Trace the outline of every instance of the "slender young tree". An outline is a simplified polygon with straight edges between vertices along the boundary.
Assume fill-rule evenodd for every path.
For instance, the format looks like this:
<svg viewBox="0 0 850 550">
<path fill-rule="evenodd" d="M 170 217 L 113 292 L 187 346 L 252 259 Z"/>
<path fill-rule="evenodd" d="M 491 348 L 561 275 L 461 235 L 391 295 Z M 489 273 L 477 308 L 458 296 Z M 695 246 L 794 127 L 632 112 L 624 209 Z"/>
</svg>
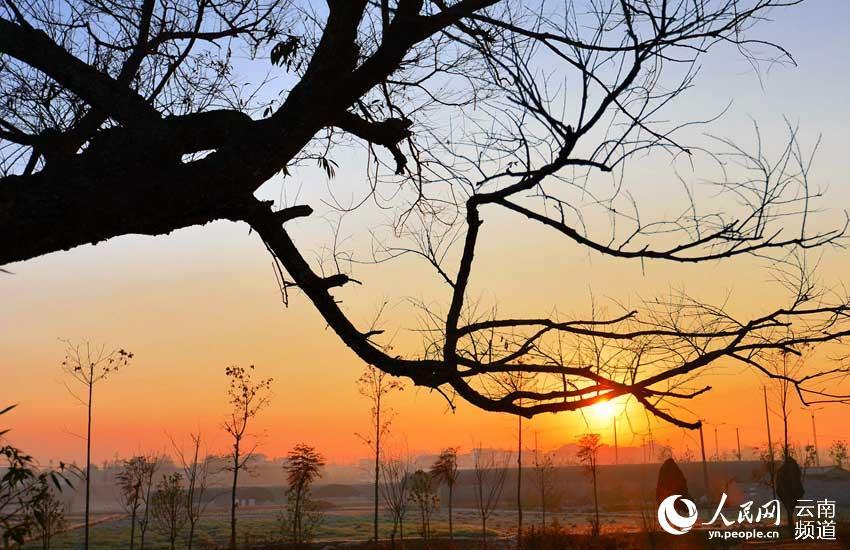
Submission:
<svg viewBox="0 0 850 550">
<path fill-rule="evenodd" d="M 298 444 L 288 452 L 284 468 L 287 478 L 287 509 L 284 524 L 285 530 L 289 533 L 292 544 L 299 545 L 308 542 L 313 536 L 317 521 L 314 511 L 315 506 L 310 497 L 310 490 L 312 485 L 321 475 L 321 470 L 325 465 L 325 461 L 322 455 L 316 451 L 314 447 L 304 444 Z"/>
<path fill-rule="evenodd" d="M 523 465 L 523 417 L 517 414 L 517 474 L 516 497 L 517 519 L 517 544 L 518 548 L 522 548 L 523 532 L 523 514 L 522 491 Z"/>
<path fill-rule="evenodd" d="M 139 520 L 140 550 L 145 550 L 146 536 L 151 525 L 151 515 L 155 487 L 154 480 L 157 472 L 161 466 L 162 458 L 159 454 L 154 453 L 145 458 L 143 473 L 142 492 L 142 496 L 144 507 L 143 513 Z"/>
<path fill-rule="evenodd" d="M 53 537 L 63 531 L 67 526 L 64 504 L 57 496 L 54 486 L 43 476 L 38 481 L 39 493 L 30 510 L 36 528 L 35 532 L 40 541 L 42 550 L 50 550 Z"/>
<path fill-rule="evenodd" d="M 523 542 L 523 509 L 522 492 L 523 470 L 523 415 L 517 415 L 517 474 L 516 497 L 517 521 L 517 544 L 518 548 L 522 548 Z M 531 392 L 534 386 L 535 379 L 533 374 L 528 374 L 519 372 L 508 374 L 507 391 L 520 395 Z M 517 403 L 520 407 L 523 403 L 523 398 L 518 398 Z"/>
<path fill-rule="evenodd" d="M 540 503 L 541 515 L 541 526 L 545 531 L 546 525 L 546 518 L 547 506 L 553 498 L 555 489 L 554 484 L 555 465 L 551 453 L 543 453 L 539 448 L 537 434 L 535 431 L 535 442 L 533 462 L 534 466 L 534 478 Z"/>
<path fill-rule="evenodd" d="M 401 542 L 404 546 L 404 523 L 410 503 L 411 478 L 413 471 L 413 462 L 408 452 L 394 456 L 389 456 L 384 452 L 381 464 L 381 476 L 382 480 L 381 487 L 383 501 L 390 512 L 393 522 L 393 526 L 390 537 L 392 549 L 396 547 L 395 541 L 397 533 Z"/>
<path fill-rule="evenodd" d="M 508 471 L 508 465 L 510 461 L 510 453 L 502 453 L 501 457 L 497 451 L 483 449 L 480 444 L 473 449 L 473 485 L 475 504 L 481 520 L 482 534 L 482 546 L 487 549 L 487 521 L 497 506 L 502 494 Z"/>
<path fill-rule="evenodd" d="M 815 467 L 817 458 L 815 446 L 811 444 L 806 444 L 802 450 L 803 457 L 803 461 L 801 465 L 801 478 L 803 482 L 805 482 L 807 473 L 810 468 Z"/>
<path fill-rule="evenodd" d="M 396 379 L 385 372 L 369 364 L 358 380 L 357 385 L 359 393 L 370 401 L 370 434 L 359 436 L 370 448 L 374 457 L 373 514 L 373 543 L 378 546 L 379 536 L 378 528 L 379 522 L 379 503 L 380 461 L 383 439 L 389 432 L 392 416 L 392 410 L 386 405 L 385 400 L 390 393 L 403 390 L 403 385 L 400 380 Z"/>
<path fill-rule="evenodd" d="M 192 550 L 197 523 L 209 503 L 205 499 L 210 466 L 210 457 L 205 451 L 201 457 L 202 435 L 200 431 L 190 434 L 191 443 L 190 450 L 187 452 L 171 438 L 172 447 L 182 469 L 185 482 L 185 490 L 188 531 L 186 544 L 188 550 Z"/>
<path fill-rule="evenodd" d="M 239 366 L 230 366 L 225 369 L 225 373 L 229 380 L 229 386 L 227 395 L 231 410 L 223 425 L 231 441 L 231 450 L 226 469 L 232 473 L 230 508 L 230 528 L 229 547 L 235 550 L 237 537 L 237 493 L 239 473 L 247 467 L 257 448 L 256 443 L 249 448 L 245 447 L 246 441 L 250 436 L 248 429 L 250 423 L 269 402 L 271 397 L 272 377 L 255 381 L 252 377 L 255 367 L 251 364 L 247 369 Z"/>
<path fill-rule="evenodd" d="M 768 363 L 771 367 L 772 380 L 775 386 L 778 409 L 781 416 L 783 432 L 782 437 L 782 461 L 775 473 L 773 482 L 777 496 L 785 508 L 789 519 L 789 525 L 794 523 L 797 503 L 805 494 L 804 482 L 804 470 L 798 462 L 799 457 L 795 457 L 789 439 L 789 424 L 792 408 L 792 403 L 796 398 L 796 393 L 793 381 L 794 377 L 804 370 L 804 354 L 809 346 L 801 346 L 792 352 L 788 350 L 780 350 L 774 353 Z"/>
<path fill-rule="evenodd" d="M 458 476 L 458 464 L 457 459 L 458 447 L 450 447 L 444 449 L 431 467 L 431 474 L 437 482 L 446 485 L 448 492 L 448 513 L 449 535 L 450 540 L 453 540 L 453 492 Z"/>
<path fill-rule="evenodd" d="M 783 431 L 782 448 L 782 455 L 783 461 L 787 461 L 791 456 L 791 445 L 789 441 L 789 423 L 797 393 L 794 380 L 805 372 L 806 353 L 811 346 L 801 346 L 793 351 L 787 350 L 780 350 L 772 354 L 764 361 L 768 367 L 775 391 L 775 396 L 782 422 Z"/>
<path fill-rule="evenodd" d="M 843 469 L 848 457 L 848 446 L 846 441 L 840 440 L 836 440 L 829 448 L 828 452 L 830 457 L 831 457 L 836 468 Z"/>
<path fill-rule="evenodd" d="M 129 546 L 130 550 L 134 550 L 136 529 L 140 509 L 144 503 L 144 491 L 149 469 L 147 457 L 143 455 L 138 455 L 124 461 L 122 469 L 117 475 L 117 483 L 121 493 L 121 505 L 130 516 L 130 535 Z"/>
<path fill-rule="evenodd" d="M 151 504 L 151 516 L 157 530 L 165 536 L 169 543 L 170 550 L 175 550 L 177 541 L 188 520 L 189 511 L 187 507 L 186 492 L 183 486 L 183 477 L 179 471 L 168 475 L 164 475 L 157 485 Z"/>
<path fill-rule="evenodd" d="M 86 423 L 85 505 L 84 516 L 84 549 L 89 549 L 90 511 L 91 467 L 92 423 L 94 386 L 122 368 L 128 366 L 133 357 L 133 353 L 120 348 L 110 349 L 103 345 L 95 345 L 87 341 L 75 343 L 65 339 L 65 357 L 61 364 L 63 371 L 75 382 L 83 386 L 84 395 L 80 397 L 69 387 L 69 392 L 86 407 L 87 418 Z"/>
<path fill-rule="evenodd" d="M 433 513 L 437 510 L 439 503 L 439 498 L 435 490 L 435 481 L 432 475 L 428 472 L 421 470 L 417 470 L 411 475 L 410 488 L 410 499 L 416 506 L 419 512 L 420 520 L 420 531 L 423 542 L 426 548 L 429 548 L 431 537 L 431 520 Z"/>
<path fill-rule="evenodd" d="M 580 464 L 584 466 L 586 474 L 590 479 L 592 484 L 594 505 L 594 519 L 592 523 L 592 537 L 598 537 L 601 530 L 598 499 L 598 480 L 597 476 L 598 456 L 600 445 L 600 434 L 594 433 L 589 433 L 582 436 L 578 442 L 577 458 Z"/>
</svg>

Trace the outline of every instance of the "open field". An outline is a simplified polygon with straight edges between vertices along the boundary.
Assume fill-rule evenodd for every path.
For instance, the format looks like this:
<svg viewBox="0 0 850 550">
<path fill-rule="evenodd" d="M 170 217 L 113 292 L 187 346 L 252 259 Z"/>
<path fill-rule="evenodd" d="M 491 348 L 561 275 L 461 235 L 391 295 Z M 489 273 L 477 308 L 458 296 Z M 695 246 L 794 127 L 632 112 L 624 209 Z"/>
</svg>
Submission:
<svg viewBox="0 0 850 550">
<path fill-rule="evenodd" d="M 370 508 L 365 506 L 335 509 L 326 512 L 316 537 L 317 542 L 344 541 L 365 541 L 369 539 L 372 527 L 372 518 Z M 264 506 L 240 511 L 238 523 L 240 542 L 247 544 L 279 542 L 283 537 L 278 519 L 282 506 Z M 90 529 L 92 540 L 90 546 L 92 550 L 103 550 L 129 546 L 129 518 L 113 519 L 99 523 Z M 212 510 L 205 514 L 198 527 L 197 539 L 199 548 L 213 547 L 226 541 L 229 533 L 229 518 L 227 510 Z M 454 533 L 458 538 L 480 539 L 481 531 L 480 520 L 476 511 L 471 509 L 455 509 L 454 514 Z M 499 537 L 513 535 L 516 521 L 516 511 L 496 511 L 488 522 L 488 536 Z M 75 529 L 56 537 L 51 544 L 52 549 L 61 550 L 81 547 L 82 531 Z M 581 514 L 556 514 L 546 518 L 557 517 L 560 523 L 571 530 L 587 531 L 589 523 L 588 516 Z M 448 536 L 448 520 L 445 510 L 440 510 L 432 522 L 432 530 L 435 536 Z M 608 514 L 608 518 L 618 517 L 622 521 L 618 524 L 608 524 L 609 528 L 638 528 L 639 518 L 636 514 Z M 146 534 L 146 548 L 155 549 L 168 548 L 167 540 L 155 532 Z M 405 537 L 419 537 L 419 526 L 416 522 L 415 514 L 411 512 L 405 524 Z M 381 518 L 379 529 L 382 537 L 389 537 L 393 524 L 386 518 Z M 532 512 L 526 514 L 528 526 L 539 522 L 539 515 Z M 40 548 L 40 543 L 35 541 L 24 547 L 33 549 Z M 69 518 L 72 524 L 77 523 L 78 518 Z"/>
<path fill-rule="evenodd" d="M 712 547 L 727 548 L 741 547 L 727 543 L 707 541 L 704 531 L 695 531 L 687 537 L 671 537 L 663 533 L 647 533 L 639 512 L 607 513 L 603 517 L 603 541 L 597 545 L 589 545 L 588 538 L 590 513 L 569 513 L 547 514 L 547 522 L 555 521 L 562 536 L 556 541 L 539 539 L 535 548 L 555 550 L 559 548 L 674 548 L 683 549 Z M 327 510 L 313 546 L 317 548 L 335 547 L 356 548 L 369 540 L 372 527 L 371 511 L 366 505 Z M 278 506 L 264 506 L 240 511 L 239 519 L 240 545 L 253 548 L 280 548 L 283 537 L 277 517 L 282 508 Z M 129 519 L 121 517 L 110 516 L 104 518 L 91 529 L 91 550 L 104 550 L 129 547 Z M 455 545 L 449 546 L 447 539 L 431 544 L 431 548 L 481 548 L 481 527 L 477 511 L 467 508 L 454 510 Z M 227 510 L 211 510 L 201 519 L 196 535 L 197 549 L 225 548 L 229 530 Z M 515 547 L 516 511 L 499 509 L 488 521 L 488 549 Z M 54 538 L 51 550 L 74 550 L 82 548 L 82 530 L 75 529 Z M 404 527 L 408 550 L 421 547 L 415 513 L 410 513 Z M 432 531 L 437 538 L 446 539 L 449 531 L 445 509 L 434 516 Z M 151 550 L 168 549 L 168 541 L 154 530 L 146 535 L 145 548 Z M 540 519 L 538 512 L 530 511 L 524 514 L 526 529 L 539 529 Z M 845 525 L 838 545 L 821 544 L 815 548 L 822 550 L 829 548 L 850 548 Z M 389 537 L 392 527 L 388 519 L 382 517 L 379 526 L 381 537 Z M 41 548 L 41 541 L 33 541 L 23 547 L 30 550 Z M 749 544 L 759 548 L 777 547 L 777 542 L 766 545 Z M 178 542 L 178 548 L 184 547 L 185 542 Z M 651 516 L 652 529 L 657 529 Z M 137 531 L 136 548 L 139 544 Z"/>
<path fill-rule="evenodd" d="M 657 465 L 624 465 L 603 467 L 599 475 L 607 490 L 600 492 L 600 509 L 603 532 L 613 537 L 626 537 L 630 542 L 658 528 L 653 494 Z M 350 485 L 318 485 L 315 491 L 324 511 L 322 523 L 316 532 L 315 541 L 320 548 L 332 544 L 354 544 L 369 541 L 372 531 L 371 485 L 359 483 Z M 241 508 L 238 515 L 239 542 L 244 545 L 275 544 L 284 539 L 279 518 L 285 504 L 284 489 L 278 486 L 243 488 L 246 496 L 269 499 L 255 505 Z M 563 536 L 580 538 L 589 532 L 593 506 L 587 494 L 588 484 L 578 468 L 567 467 L 556 470 L 559 492 L 565 497 L 558 507 L 558 512 L 547 511 L 547 524 L 557 523 Z M 129 548 L 129 521 L 108 486 L 99 485 L 91 535 L 91 550 Z M 743 501 L 765 502 L 771 498 L 767 488 L 752 481 L 753 463 L 714 463 L 710 466 L 719 487 L 730 495 L 727 504 L 733 511 Z M 474 506 L 471 481 L 468 471 L 462 471 L 454 496 L 454 534 L 466 544 L 480 544 L 481 532 L 480 516 Z M 850 504 L 846 496 L 850 490 L 850 477 L 843 471 L 829 470 L 806 477 L 807 494 L 815 498 L 830 498 L 836 500 L 838 521 L 850 517 Z M 225 500 L 215 499 L 202 517 L 196 531 L 196 548 L 221 548 L 229 538 L 229 515 Z M 515 539 L 517 516 L 511 491 L 505 490 L 497 510 L 487 521 L 488 535 L 493 543 Z M 61 550 L 82 549 L 80 503 L 76 501 L 68 520 L 71 530 L 53 539 L 51 548 Z M 448 533 L 446 495 L 441 495 L 441 505 L 431 522 L 434 537 L 446 537 Z M 411 504 L 404 526 L 404 537 L 409 540 L 419 537 L 420 529 L 416 511 Z M 541 517 L 534 504 L 528 503 L 523 511 L 526 533 L 533 526 L 540 528 Z M 152 527 L 146 535 L 146 548 L 152 550 L 168 548 L 167 540 Z M 392 526 L 388 514 L 383 514 L 378 528 L 382 539 L 390 537 Z M 697 464 L 683 464 L 683 470 L 692 478 L 698 477 Z M 699 517 L 710 518 L 714 511 L 703 507 Z M 42 547 L 38 541 L 33 541 L 24 548 L 33 549 Z M 686 539 L 673 537 L 680 548 Z M 613 543 L 615 548 L 624 547 L 621 541 Z M 512 487 L 515 480 L 508 478 L 507 486 Z M 700 540 L 696 547 L 704 547 L 706 541 Z M 181 538 L 176 547 L 186 547 Z M 137 530 L 136 545 L 138 549 L 139 535 Z M 693 497 L 699 501 L 699 491 Z"/>
</svg>

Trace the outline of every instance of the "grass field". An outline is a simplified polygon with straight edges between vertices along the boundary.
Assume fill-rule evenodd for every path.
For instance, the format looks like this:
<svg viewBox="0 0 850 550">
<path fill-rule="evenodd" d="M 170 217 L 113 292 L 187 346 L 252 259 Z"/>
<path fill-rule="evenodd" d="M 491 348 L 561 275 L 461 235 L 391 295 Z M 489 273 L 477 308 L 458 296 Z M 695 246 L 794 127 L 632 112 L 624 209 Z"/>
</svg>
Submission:
<svg viewBox="0 0 850 550">
<path fill-rule="evenodd" d="M 325 513 L 316 537 L 316 541 L 367 541 L 372 535 L 372 516 L 369 507 L 332 509 Z M 241 510 L 238 517 L 239 542 L 245 544 L 267 543 L 280 541 L 283 537 L 277 517 L 282 508 L 269 506 Z M 129 547 L 130 521 L 126 518 L 104 518 L 90 529 L 90 550 L 103 550 Z M 225 546 L 229 536 L 229 516 L 226 510 L 209 511 L 202 517 L 195 536 L 197 548 L 216 548 Z M 481 537 L 480 519 L 476 511 L 471 509 L 454 510 L 454 532 L 457 537 L 476 539 Z M 496 511 L 488 521 L 488 537 L 510 536 L 516 525 L 516 511 Z M 81 529 L 75 529 L 57 536 L 51 542 L 51 550 L 68 550 L 82 548 L 83 533 Z M 578 531 L 587 531 L 589 519 L 583 515 L 572 514 L 568 517 L 561 515 L 558 521 L 566 528 Z M 431 525 L 433 536 L 446 536 L 448 532 L 448 520 L 446 510 L 441 510 L 436 514 Z M 146 535 L 145 549 L 153 550 L 168 548 L 167 538 L 152 529 Z M 405 536 L 419 537 L 419 526 L 415 513 L 411 510 L 405 522 Z M 382 538 L 389 537 L 392 525 L 388 518 L 382 517 L 379 524 L 379 533 Z M 637 529 L 637 516 L 622 517 L 620 526 L 631 525 Z M 531 525 L 541 521 L 536 513 L 526 513 L 526 524 Z M 23 547 L 34 550 L 41 547 L 41 541 L 34 541 Z M 82 518 L 68 518 L 71 524 L 79 522 Z M 136 549 L 139 542 L 137 528 L 136 539 Z M 179 542 L 178 548 L 185 547 L 185 543 Z"/>
<path fill-rule="evenodd" d="M 525 515 L 526 535 L 532 534 L 525 542 L 527 550 L 594 550 L 598 549 L 639 550 L 646 548 L 660 550 L 741 549 L 742 545 L 707 539 L 707 531 L 695 529 L 682 538 L 643 529 L 638 514 L 606 514 L 602 538 L 593 540 L 589 536 L 589 514 L 553 514 L 549 516 L 560 527 L 543 533 L 539 532 L 539 515 L 528 511 Z M 432 523 L 433 537 L 443 537 L 427 546 L 418 541 L 419 527 L 412 511 L 405 522 L 406 550 L 469 550 L 481 548 L 481 529 L 477 513 L 471 509 L 459 509 L 454 514 L 455 543 L 447 541 L 448 525 L 445 509 L 439 512 Z M 370 538 L 372 530 L 372 516 L 367 506 L 327 511 L 312 549 L 332 548 L 339 550 L 371 550 L 371 545 L 363 544 Z M 280 550 L 283 537 L 277 518 L 281 508 L 270 506 L 244 509 L 240 512 L 238 526 L 240 547 L 262 550 Z M 91 550 L 129 549 L 129 520 L 123 517 L 109 516 L 93 519 L 100 522 L 91 528 Z M 226 548 L 229 532 L 229 517 L 226 510 L 214 510 L 204 516 L 197 531 L 195 549 L 210 550 Z M 507 550 L 515 548 L 516 511 L 496 511 L 488 521 L 488 550 Z M 802 545 L 785 535 L 782 541 L 747 544 L 746 548 L 781 548 L 785 550 L 834 550 L 850 547 L 850 522 L 839 522 L 838 541 L 834 543 L 819 542 L 816 546 Z M 54 538 L 49 547 L 54 550 L 82 549 L 83 530 L 75 529 Z M 160 533 L 152 532 L 147 534 L 145 549 L 160 550 L 169 548 L 167 541 Z M 389 537 L 391 525 L 386 518 L 381 518 L 379 529 L 381 538 Z M 41 549 L 41 541 L 33 541 L 23 547 L 30 550 Z M 176 548 L 186 548 L 185 540 L 181 539 Z M 530 533 L 532 525 L 539 536 Z M 135 549 L 139 549 L 138 534 Z"/>
</svg>

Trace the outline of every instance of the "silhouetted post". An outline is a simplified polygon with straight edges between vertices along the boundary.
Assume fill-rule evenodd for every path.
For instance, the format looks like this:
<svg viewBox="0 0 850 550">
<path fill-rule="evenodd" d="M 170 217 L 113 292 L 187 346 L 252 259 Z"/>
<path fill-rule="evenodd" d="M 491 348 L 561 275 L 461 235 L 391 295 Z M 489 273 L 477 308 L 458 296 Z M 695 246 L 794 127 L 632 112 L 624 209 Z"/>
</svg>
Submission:
<svg viewBox="0 0 850 550">
<path fill-rule="evenodd" d="M 813 438 L 814 447 L 815 453 L 815 459 L 816 467 L 820 467 L 819 460 L 819 456 L 817 439 L 815 421 L 815 417 L 813 409 L 810 413 L 812 422 Z"/>
<path fill-rule="evenodd" d="M 766 386 L 763 386 L 764 403 L 765 409 L 768 444 L 769 470 L 773 495 L 774 500 L 776 497 L 774 464 L 774 455 L 772 443 L 771 430 L 770 426 L 768 404 L 766 390 Z"/>
<path fill-rule="evenodd" d="M 84 546 L 85 550 L 89 550 L 90 514 L 90 493 L 91 471 L 90 467 L 91 461 L 91 443 L 92 411 L 93 382 L 88 384 L 87 417 L 86 448 L 85 493 L 85 505 Z M 88 379 L 94 381 L 94 363 L 90 361 Z"/>
<path fill-rule="evenodd" d="M 739 432 L 739 428 L 736 427 L 736 435 L 738 459 L 739 462 L 742 461 L 742 455 L 740 441 Z"/>
<path fill-rule="evenodd" d="M 375 448 L 376 450 L 374 464 L 374 476 L 375 481 L 374 485 L 373 520 L 373 535 L 375 548 L 379 547 L 378 515 L 379 497 L 380 461 L 380 445 L 381 433 L 383 426 L 381 423 L 380 395 L 376 401 L 375 412 L 375 417 L 376 421 L 375 428 Z"/>
<path fill-rule="evenodd" d="M 651 463 L 654 461 L 655 452 L 654 445 L 654 438 L 651 427 L 651 424 L 647 423 L 648 433 L 649 446 L 648 451 L 648 462 Z"/>
<path fill-rule="evenodd" d="M 517 464 L 517 546 L 521 548 L 522 546 L 523 520 L 522 497 L 521 498 L 522 486 L 522 416 L 518 416 L 518 441 Z"/>
<path fill-rule="evenodd" d="M 615 464 L 619 464 L 618 457 L 618 449 L 617 426 L 617 419 L 614 415 L 613 422 L 614 447 L 615 451 Z"/>
<path fill-rule="evenodd" d="M 701 452 L 703 471 L 704 485 L 707 499 L 710 500 L 709 489 L 709 481 L 707 464 L 705 450 L 704 439 L 703 434 L 702 421 L 700 421 L 699 429 Z"/>
<path fill-rule="evenodd" d="M 716 425 L 714 429 L 715 443 L 715 457 L 716 461 L 720 461 L 719 447 L 718 432 L 718 428 Z"/>
</svg>

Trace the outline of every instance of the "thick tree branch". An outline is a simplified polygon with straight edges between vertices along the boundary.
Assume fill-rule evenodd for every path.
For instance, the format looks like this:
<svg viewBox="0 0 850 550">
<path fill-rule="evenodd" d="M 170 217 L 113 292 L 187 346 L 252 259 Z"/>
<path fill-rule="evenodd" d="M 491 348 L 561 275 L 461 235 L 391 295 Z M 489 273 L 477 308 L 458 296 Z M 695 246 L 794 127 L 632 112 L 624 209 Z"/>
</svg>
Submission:
<svg viewBox="0 0 850 550">
<path fill-rule="evenodd" d="M 22 25 L 0 18 L 0 52 L 11 56 L 45 73 L 61 85 L 66 87 L 87 102 L 127 125 L 132 125 L 156 123 L 160 118 L 160 114 L 141 97 L 126 87 L 121 85 L 109 76 L 85 63 L 51 40 L 49 36 L 40 30 Z"/>
<path fill-rule="evenodd" d="M 407 159 L 401 151 L 399 143 L 413 135 L 409 128 L 413 123 L 408 119 L 391 118 L 378 122 L 368 121 L 350 112 L 346 112 L 334 123 L 337 127 L 370 143 L 381 145 L 388 149 L 392 154 L 396 163 L 396 175 L 402 174 L 407 163 Z"/>
</svg>

